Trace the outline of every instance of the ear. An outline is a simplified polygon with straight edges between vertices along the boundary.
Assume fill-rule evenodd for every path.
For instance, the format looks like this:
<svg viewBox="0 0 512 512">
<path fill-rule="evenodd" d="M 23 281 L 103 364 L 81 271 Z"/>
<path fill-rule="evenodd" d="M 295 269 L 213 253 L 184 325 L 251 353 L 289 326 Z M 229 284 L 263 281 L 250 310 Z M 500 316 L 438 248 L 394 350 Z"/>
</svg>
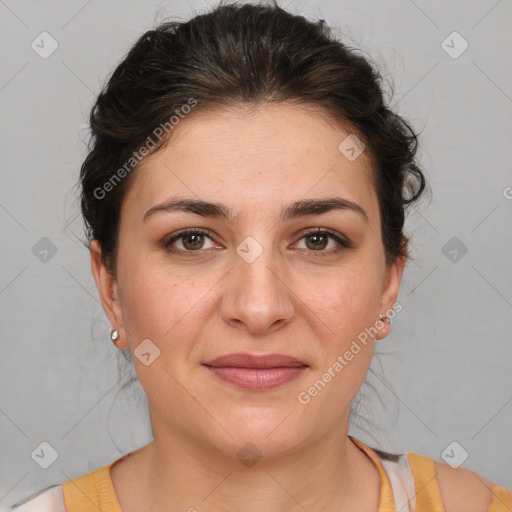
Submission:
<svg viewBox="0 0 512 512">
<path fill-rule="evenodd" d="M 118 329 L 120 335 L 115 344 L 118 348 L 123 349 L 128 348 L 126 337 L 122 331 L 124 325 L 121 305 L 119 298 L 118 287 L 115 277 L 110 272 L 102 260 L 102 255 L 100 243 L 96 239 L 91 242 L 90 250 L 91 262 L 91 268 L 103 308 L 113 329 Z"/>
<path fill-rule="evenodd" d="M 400 285 L 407 257 L 397 257 L 392 265 L 387 270 L 381 297 L 380 312 L 388 316 L 390 311 L 394 311 L 395 310 L 394 306 L 397 301 Z M 383 321 L 385 325 L 383 330 L 379 330 L 375 337 L 377 339 L 383 339 L 390 333 L 390 322 Z"/>
</svg>

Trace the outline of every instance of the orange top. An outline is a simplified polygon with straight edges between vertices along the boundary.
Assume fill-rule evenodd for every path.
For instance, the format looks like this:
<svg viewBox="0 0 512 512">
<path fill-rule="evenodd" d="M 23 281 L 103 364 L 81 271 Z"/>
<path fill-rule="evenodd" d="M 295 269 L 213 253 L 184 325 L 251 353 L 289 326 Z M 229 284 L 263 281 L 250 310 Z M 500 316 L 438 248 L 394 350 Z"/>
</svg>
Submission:
<svg viewBox="0 0 512 512">
<path fill-rule="evenodd" d="M 62 484 L 62 488 L 66 512 L 122 512 L 110 478 L 110 469 L 113 464 L 128 455 L 128 453 L 103 467 Z M 434 469 L 435 460 L 426 456 L 410 452 L 406 454 L 413 475 L 416 498 L 416 504 L 414 512 L 445 512 L 440 493 Z M 349 436 L 356 446 L 368 456 L 375 466 L 380 476 L 381 482 L 378 512 L 396 512 L 395 503 L 391 483 L 378 455 L 374 450 L 355 438 Z M 512 495 L 508 489 L 494 485 L 492 489 L 493 495 L 492 500 L 488 507 L 487 512 L 512 512 Z"/>
</svg>

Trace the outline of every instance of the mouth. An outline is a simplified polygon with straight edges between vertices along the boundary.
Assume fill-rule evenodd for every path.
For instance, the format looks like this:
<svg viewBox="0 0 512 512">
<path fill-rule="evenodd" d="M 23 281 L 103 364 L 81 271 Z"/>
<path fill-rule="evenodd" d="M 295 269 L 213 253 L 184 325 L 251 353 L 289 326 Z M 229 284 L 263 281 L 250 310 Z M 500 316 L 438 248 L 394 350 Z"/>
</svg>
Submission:
<svg viewBox="0 0 512 512">
<path fill-rule="evenodd" d="M 202 364 L 218 378 L 224 381 L 245 389 L 262 390 L 275 388 L 293 380 L 303 373 L 309 366 L 305 363 L 293 357 L 281 354 L 253 355 L 246 353 L 235 353 L 217 358 Z"/>
</svg>

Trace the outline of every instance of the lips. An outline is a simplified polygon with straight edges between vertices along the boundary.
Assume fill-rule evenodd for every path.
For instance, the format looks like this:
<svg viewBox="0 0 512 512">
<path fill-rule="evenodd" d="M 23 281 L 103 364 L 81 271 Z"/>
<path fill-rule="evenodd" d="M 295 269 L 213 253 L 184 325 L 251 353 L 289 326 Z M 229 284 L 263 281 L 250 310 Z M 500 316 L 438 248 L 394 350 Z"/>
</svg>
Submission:
<svg viewBox="0 0 512 512">
<path fill-rule="evenodd" d="M 275 368 L 304 367 L 308 365 L 296 358 L 282 354 L 253 355 L 248 353 L 231 353 L 208 361 L 202 364 L 212 367 L 226 367 L 249 368 L 264 368 L 262 369 Z"/>
<path fill-rule="evenodd" d="M 281 354 L 254 355 L 246 353 L 233 353 L 210 360 L 203 364 L 209 371 L 222 380 L 238 387 L 258 391 L 273 389 L 291 381 L 297 378 L 308 368 L 307 364 L 293 357 Z"/>
</svg>

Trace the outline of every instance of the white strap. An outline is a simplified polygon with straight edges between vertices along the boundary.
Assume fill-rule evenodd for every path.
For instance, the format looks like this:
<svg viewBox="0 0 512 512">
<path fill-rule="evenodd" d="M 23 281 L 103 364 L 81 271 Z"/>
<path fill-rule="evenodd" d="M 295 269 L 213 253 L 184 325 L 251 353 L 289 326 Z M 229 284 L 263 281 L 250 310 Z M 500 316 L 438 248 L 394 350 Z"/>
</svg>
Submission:
<svg viewBox="0 0 512 512">
<path fill-rule="evenodd" d="M 19 503 L 12 506 L 11 511 L 14 512 L 66 512 L 61 485 L 55 485 L 35 495 L 33 495 Z"/>
<path fill-rule="evenodd" d="M 413 476 L 410 467 L 407 457 L 402 453 L 399 460 L 395 462 L 388 460 L 380 459 L 383 466 L 389 478 L 393 492 L 397 512 L 414 512 L 416 504 L 416 494 Z"/>
</svg>

